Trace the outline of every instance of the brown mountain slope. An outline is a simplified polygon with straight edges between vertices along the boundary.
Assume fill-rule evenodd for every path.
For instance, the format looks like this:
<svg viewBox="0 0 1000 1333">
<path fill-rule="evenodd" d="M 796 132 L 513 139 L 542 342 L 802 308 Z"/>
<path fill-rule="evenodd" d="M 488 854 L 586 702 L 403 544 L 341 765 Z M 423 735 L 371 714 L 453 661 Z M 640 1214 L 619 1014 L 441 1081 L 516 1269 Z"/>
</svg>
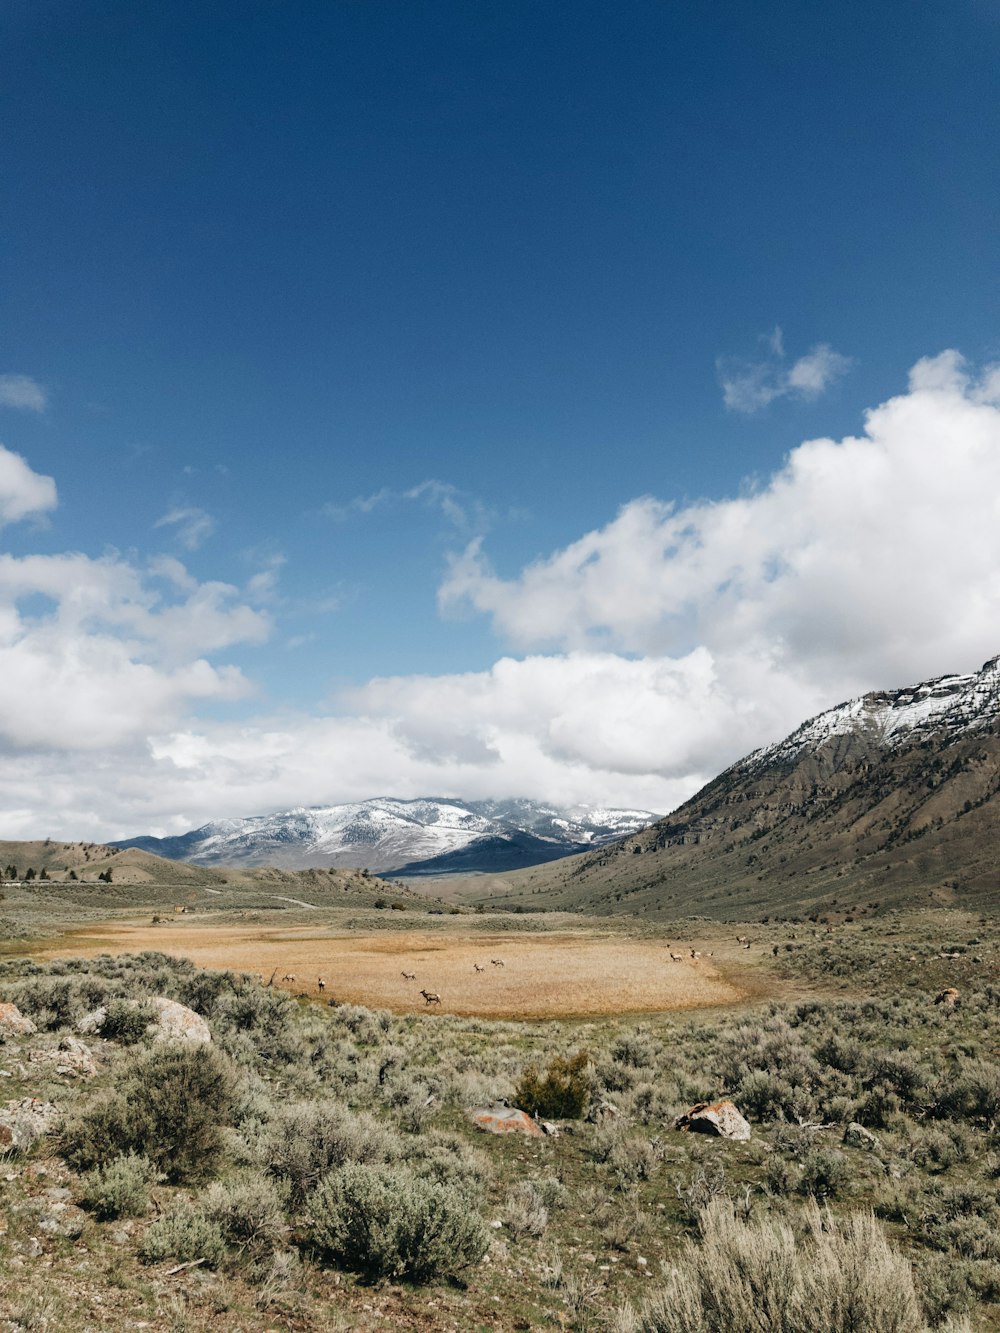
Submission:
<svg viewBox="0 0 1000 1333">
<path fill-rule="evenodd" d="M 943 678 L 964 686 L 941 704 L 942 681 L 890 695 L 873 695 L 810 722 L 786 740 L 731 767 L 675 812 L 644 831 L 597 851 L 479 885 L 475 896 L 498 906 L 569 907 L 601 913 L 630 912 L 664 918 L 693 915 L 737 920 L 859 907 L 956 903 L 981 909 L 1000 908 L 1000 726 L 996 714 L 996 662 L 973 677 Z"/>
</svg>

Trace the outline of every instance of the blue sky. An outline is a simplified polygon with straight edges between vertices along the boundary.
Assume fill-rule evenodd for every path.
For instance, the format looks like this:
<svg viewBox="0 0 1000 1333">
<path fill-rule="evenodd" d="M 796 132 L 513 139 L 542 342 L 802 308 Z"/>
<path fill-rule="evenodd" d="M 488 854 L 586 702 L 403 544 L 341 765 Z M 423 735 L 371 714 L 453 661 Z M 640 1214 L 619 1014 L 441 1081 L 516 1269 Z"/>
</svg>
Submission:
<svg viewBox="0 0 1000 1333">
<path fill-rule="evenodd" d="M 519 795 L 669 809 L 727 762 L 850 692 L 974 666 L 999 649 L 996 539 L 997 169 L 1000 16 L 994 4 L 539 4 L 65 3 L 8 0 L 0 13 L 3 47 L 0 251 L 0 741 L 18 773 L 0 793 L 1 836 L 109 836 L 184 829 L 211 817 L 383 794 Z"/>
</svg>

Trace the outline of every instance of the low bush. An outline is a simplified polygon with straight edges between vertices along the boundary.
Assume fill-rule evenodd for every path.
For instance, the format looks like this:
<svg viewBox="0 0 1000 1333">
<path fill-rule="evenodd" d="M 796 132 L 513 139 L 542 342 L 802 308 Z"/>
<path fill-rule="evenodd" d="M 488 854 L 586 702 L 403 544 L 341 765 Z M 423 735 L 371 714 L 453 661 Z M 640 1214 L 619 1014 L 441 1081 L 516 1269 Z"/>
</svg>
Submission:
<svg viewBox="0 0 1000 1333">
<path fill-rule="evenodd" d="M 277 1249 L 287 1229 L 284 1212 L 284 1199 L 287 1192 L 280 1189 L 273 1181 L 258 1173 L 248 1172 L 225 1182 L 217 1181 L 210 1186 L 202 1200 L 206 1217 L 218 1226 L 227 1245 L 259 1259 Z"/>
<path fill-rule="evenodd" d="M 225 1257 L 226 1247 L 221 1227 L 206 1216 L 203 1210 L 188 1203 L 182 1204 L 155 1220 L 146 1231 L 139 1255 L 146 1263 L 157 1263 L 170 1259 L 183 1263 L 200 1260 L 210 1267 L 217 1267 Z"/>
<path fill-rule="evenodd" d="M 909 1263 L 890 1247 L 872 1215 L 859 1213 L 837 1222 L 812 1203 L 804 1217 L 805 1237 L 798 1245 L 792 1229 L 782 1221 L 740 1222 L 726 1202 L 716 1201 L 702 1215 L 700 1244 L 690 1242 L 662 1291 L 652 1298 L 631 1322 L 635 1333 L 790 1333 L 925 1333 Z"/>
<path fill-rule="evenodd" d="M 847 1159 L 844 1154 L 836 1150 L 816 1148 L 806 1154 L 802 1162 L 802 1174 L 799 1184 L 800 1191 L 821 1200 L 835 1197 L 841 1193 L 849 1175 Z"/>
<path fill-rule="evenodd" d="M 166 1043 L 147 1051 L 122 1057 L 115 1086 L 65 1121 L 62 1130 L 62 1150 L 68 1161 L 79 1169 L 95 1168 L 128 1153 L 144 1154 L 173 1182 L 209 1175 L 216 1169 L 224 1151 L 223 1128 L 232 1121 L 235 1105 L 235 1081 L 229 1061 L 209 1046 Z"/>
<path fill-rule="evenodd" d="M 151 1160 L 143 1154 L 128 1152 L 85 1174 L 83 1178 L 82 1201 L 84 1206 L 92 1210 L 100 1220 L 139 1216 L 149 1210 L 149 1188 L 163 1177 Z"/>
<path fill-rule="evenodd" d="M 156 1017 L 156 1011 L 151 1004 L 120 999 L 116 999 L 109 1002 L 106 1008 L 105 1017 L 100 1029 L 101 1036 L 107 1039 L 117 1041 L 124 1045 L 133 1045 L 139 1043 L 145 1037 L 147 1029 Z"/>
<path fill-rule="evenodd" d="M 456 1273 L 483 1258 L 489 1245 L 490 1235 L 482 1219 L 470 1209 L 467 1196 L 449 1187 L 422 1179 L 403 1166 L 349 1164 L 325 1177 L 309 1201 L 310 1236 L 317 1249 L 371 1280 L 382 1278 L 406 1278 L 418 1282 Z"/>
<path fill-rule="evenodd" d="M 551 1119 L 580 1119 L 586 1111 L 590 1093 L 589 1069 L 591 1061 L 587 1051 L 580 1051 L 568 1059 L 556 1057 L 550 1064 L 544 1076 L 540 1076 L 536 1068 L 532 1067 L 525 1071 L 515 1092 L 516 1105 L 530 1114 Z"/>
</svg>

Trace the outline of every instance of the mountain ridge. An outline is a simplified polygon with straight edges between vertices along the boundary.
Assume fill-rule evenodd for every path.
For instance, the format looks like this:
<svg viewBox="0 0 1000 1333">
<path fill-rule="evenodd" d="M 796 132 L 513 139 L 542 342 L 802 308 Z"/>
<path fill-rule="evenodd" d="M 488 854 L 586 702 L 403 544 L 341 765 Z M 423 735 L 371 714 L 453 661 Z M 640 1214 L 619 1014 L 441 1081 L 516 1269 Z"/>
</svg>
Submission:
<svg viewBox="0 0 1000 1333">
<path fill-rule="evenodd" d="M 687 802 L 649 827 L 553 866 L 515 875 L 505 884 L 489 886 L 494 905 L 515 905 L 530 895 L 533 906 L 573 907 L 600 912 L 628 911 L 666 917 L 696 913 L 730 919 L 839 904 L 926 905 L 957 902 L 994 907 L 1000 902 L 1000 659 L 992 658 L 977 672 L 943 676 L 898 690 L 872 692 L 812 717 L 780 741 L 754 751 L 719 774 Z"/>
<path fill-rule="evenodd" d="M 204 866 L 277 866 L 293 869 L 363 866 L 376 873 L 406 875 L 484 872 L 510 870 L 555 859 L 602 844 L 647 825 L 656 816 L 648 811 L 579 806 L 560 807 L 524 799 L 464 802 L 455 798 L 424 797 L 407 800 L 379 797 L 331 806 L 296 807 L 269 815 L 215 821 L 182 835 L 163 839 L 144 836 L 114 842 L 111 846 L 137 848 L 171 859 Z"/>
</svg>

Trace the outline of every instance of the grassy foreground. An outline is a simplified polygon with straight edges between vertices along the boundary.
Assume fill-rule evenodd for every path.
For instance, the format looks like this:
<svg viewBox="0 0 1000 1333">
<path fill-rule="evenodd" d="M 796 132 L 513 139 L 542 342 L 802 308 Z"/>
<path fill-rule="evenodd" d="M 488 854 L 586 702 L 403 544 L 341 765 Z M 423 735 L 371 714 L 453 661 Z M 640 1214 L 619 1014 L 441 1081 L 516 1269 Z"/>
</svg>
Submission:
<svg viewBox="0 0 1000 1333">
<path fill-rule="evenodd" d="M 615 1333 L 883 1330 L 994 1329 L 1000 1322 L 1000 932 L 991 920 L 951 912 L 863 921 L 773 923 L 750 927 L 758 970 L 790 998 L 707 1012 L 519 1023 L 310 1003 L 236 972 L 207 971 L 159 952 L 42 962 L 13 957 L 0 965 L 0 995 L 33 1019 L 39 1031 L 0 1044 L 3 1102 L 32 1098 L 53 1107 L 47 1132 L 29 1145 L 10 1144 L 0 1167 L 0 1327 L 15 1329 L 426 1330 L 576 1329 Z M 492 1137 L 471 1126 L 466 1109 L 522 1095 L 532 1066 L 536 1091 L 558 1056 L 576 1069 L 579 1118 L 563 1120 L 558 1138 Z M 695 1101 L 730 1095 L 753 1125 L 750 1142 L 727 1142 L 675 1131 L 672 1119 Z M 173 997 L 208 1019 L 211 1047 L 148 1043 L 149 996 Z M 102 1032 L 76 1036 L 81 1018 L 103 1006 Z M 704 936 L 705 923 L 671 928 L 671 941 Z M 960 991 L 956 1008 L 934 1000 L 945 985 Z"/>
</svg>

